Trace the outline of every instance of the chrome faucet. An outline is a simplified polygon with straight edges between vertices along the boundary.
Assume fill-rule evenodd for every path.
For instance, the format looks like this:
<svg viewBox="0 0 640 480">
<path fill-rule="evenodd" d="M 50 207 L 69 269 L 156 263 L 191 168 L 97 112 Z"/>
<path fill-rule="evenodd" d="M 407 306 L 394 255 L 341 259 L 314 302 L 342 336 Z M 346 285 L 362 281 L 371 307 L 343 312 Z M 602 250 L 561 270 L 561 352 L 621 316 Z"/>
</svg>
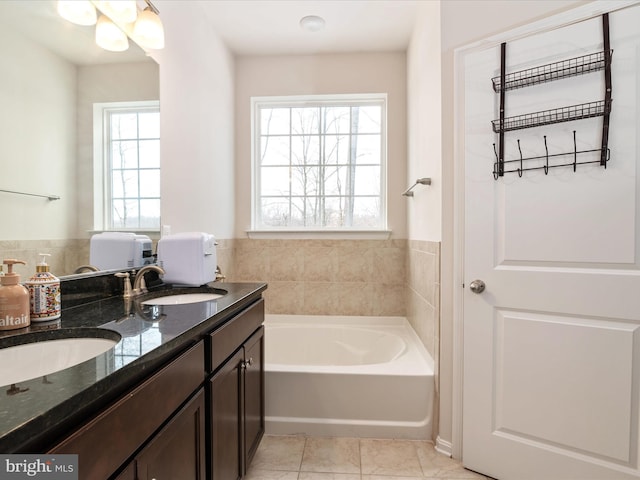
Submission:
<svg viewBox="0 0 640 480">
<path fill-rule="evenodd" d="M 164 275 L 165 273 L 164 269 L 156 265 L 145 265 L 138 270 L 135 276 L 132 295 L 137 296 L 147 292 L 146 284 L 144 280 L 144 276 L 147 272 L 152 271 L 156 271 L 159 275 Z"/>
</svg>

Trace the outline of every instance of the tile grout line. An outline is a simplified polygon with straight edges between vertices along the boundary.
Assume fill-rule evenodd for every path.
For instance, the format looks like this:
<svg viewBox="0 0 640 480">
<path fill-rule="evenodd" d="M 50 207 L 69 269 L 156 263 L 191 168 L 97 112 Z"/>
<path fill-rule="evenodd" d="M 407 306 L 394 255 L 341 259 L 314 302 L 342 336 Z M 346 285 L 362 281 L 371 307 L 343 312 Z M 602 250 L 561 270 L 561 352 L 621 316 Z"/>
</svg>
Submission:
<svg viewBox="0 0 640 480">
<path fill-rule="evenodd" d="M 298 468 L 298 474 L 297 476 L 298 480 L 299 480 L 302 472 L 302 466 L 304 458 L 305 453 L 307 448 L 307 445 L 309 437 L 306 434 L 304 437 L 304 444 L 300 461 Z"/>
</svg>

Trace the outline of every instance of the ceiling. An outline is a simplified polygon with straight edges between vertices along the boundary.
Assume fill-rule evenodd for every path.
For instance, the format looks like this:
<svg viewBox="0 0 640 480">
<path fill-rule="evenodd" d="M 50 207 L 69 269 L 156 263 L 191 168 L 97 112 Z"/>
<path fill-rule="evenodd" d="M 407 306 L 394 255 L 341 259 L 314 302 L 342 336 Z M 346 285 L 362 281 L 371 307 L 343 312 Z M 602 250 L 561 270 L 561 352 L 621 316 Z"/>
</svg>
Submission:
<svg viewBox="0 0 640 480">
<path fill-rule="evenodd" d="M 195 2 L 204 10 L 204 14 L 230 50 L 237 55 L 271 55 L 361 52 L 404 51 L 408 45 L 419 5 L 423 0 L 206 0 Z M 80 27 L 61 19 L 57 14 L 54 0 L 0 0 L 0 22 L 6 28 L 17 28 L 34 40 L 43 42 L 51 50 L 77 64 L 86 64 L 139 61 L 144 57 L 144 52 L 131 41 L 128 52 L 107 52 L 94 45 L 94 27 Z M 320 15 L 326 22 L 324 30 L 316 32 L 306 31 L 299 26 L 300 19 L 308 15 Z M 162 16 L 162 0 L 156 0 L 157 4 Z"/>
<path fill-rule="evenodd" d="M 426 0 L 209 0 L 200 3 L 208 19 L 230 50 L 237 55 L 274 55 L 331 53 L 340 52 L 405 51 L 408 45 L 419 5 Z M 309 15 L 321 16 L 326 21 L 324 30 L 316 32 L 304 31 L 299 24 L 300 18 Z"/>
</svg>

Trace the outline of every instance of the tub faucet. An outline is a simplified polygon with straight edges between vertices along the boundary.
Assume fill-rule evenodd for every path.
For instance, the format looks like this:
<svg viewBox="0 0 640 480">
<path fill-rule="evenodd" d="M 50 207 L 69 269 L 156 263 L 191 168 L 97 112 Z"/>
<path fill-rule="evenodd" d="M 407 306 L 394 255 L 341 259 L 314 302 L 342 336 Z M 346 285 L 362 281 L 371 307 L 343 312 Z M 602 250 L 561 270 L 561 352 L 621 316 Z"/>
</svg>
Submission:
<svg viewBox="0 0 640 480">
<path fill-rule="evenodd" d="M 147 272 L 152 271 L 156 271 L 159 275 L 164 275 L 165 273 L 164 269 L 156 265 L 145 265 L 139 269 L 135 276 L 133 287 L 133 296 L 137 296 L 147 292 L 146 284 L 144 280 L 144 276 Z"/>
</svg>

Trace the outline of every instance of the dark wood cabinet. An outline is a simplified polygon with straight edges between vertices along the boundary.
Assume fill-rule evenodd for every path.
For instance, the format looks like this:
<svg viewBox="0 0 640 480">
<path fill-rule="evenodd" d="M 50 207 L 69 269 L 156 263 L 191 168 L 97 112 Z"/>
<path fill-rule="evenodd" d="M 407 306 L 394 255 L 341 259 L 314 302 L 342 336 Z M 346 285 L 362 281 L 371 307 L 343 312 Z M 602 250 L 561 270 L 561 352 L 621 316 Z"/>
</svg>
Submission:
<svg viewBox="0 0 640 480">
<path fill-rule="evenodd" d="M 133 462 L 128 465 L 127 466 L 114 480 L 136 480 L 136 476 L 135 463 Z"/>
<path fill-rule="evenodd" d="M 245 474 L 258 447 L 265 430 L 265 415 L 264 404 L 265 394 L 264 390 L 265 386 L 264 353 L 264 327 L 260 327 L 243 346 L 245 363 L 243 384 L 244 388 L 244 431 L 243 474 Z"/>
<path fill-rule="evenodd" d="M 210 393 L 211 403 L 210 407 L 211 417 L 210 425 L 211 435 L 212 479 L 219 480 L 236 480 L 242 476 L 240 443 L 241 443 L 240 427 L 241 411 L 240 393 L 241 377 L 241 367 L 244 360 L 244 355 L 241 348 L 214 374 L 210 381 Z"/>
<path fill-rule="evenodd" d="M 95 480 L 237 480 L 243 477 L 264 433 L 264 302 L 261 298 L 210 332 L 200 334 L 192 345 L 160 368 L 150 374 L 148 378 L 48 450 L 48 453 L 73 453 L 79 455 L 79 478 Z"/>
<path fill-rule="evenodd" d="M 262 324 L 264 316 L 264 305 L 261 300 L 238 315 L 240 322 L 229 324 L 211 334 L 211 363 L 213 374 L 209 383 L 211 420 L 210 425 L 212 468 L 211 480 L 236 480 L 244 476 L 264 433 L 264 328 Z M 235 351 L 229 355 L 232 345 L 236 345 Z M 238 349 L 238 338 L 243 342 Z"/>
<path fill-rule="evenodd" d="M 200 341 L 173 360 L 123 397 L 49 450 L 48 453 L 63 453 L 78 454 L 79 464 L 79 477 L 83 479 L 99 480 L 109 478 L 126 464 L 134 453 L 152 438 L 154 433 L 202 386 L 205 377 L 204 364 L 204 342 Z M 126 468 L 119 478 L 127 479 Z"/>
<path fill-rule="evenodd" d="M 135 458 L 137 480 L 160 480 L 164 479 L 197 480 L 204 480 L 206 475 L 205 452 L 205 397 L 204 392 L 202 388 L 168 423 Z"/>
</svg>

